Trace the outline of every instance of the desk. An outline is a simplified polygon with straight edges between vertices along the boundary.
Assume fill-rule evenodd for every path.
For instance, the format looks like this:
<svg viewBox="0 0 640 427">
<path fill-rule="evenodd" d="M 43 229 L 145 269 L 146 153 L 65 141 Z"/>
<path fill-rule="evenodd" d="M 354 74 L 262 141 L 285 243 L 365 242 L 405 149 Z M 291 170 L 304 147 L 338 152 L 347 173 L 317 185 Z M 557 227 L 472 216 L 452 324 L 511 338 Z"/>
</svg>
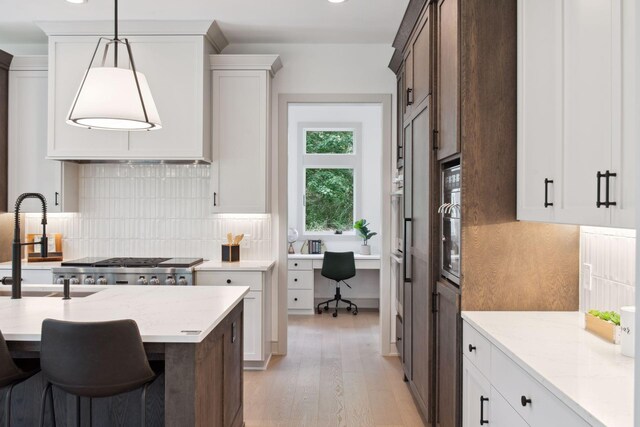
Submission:
<svg viewBox="0 0 640 427">
<path fill-rule="evenodd" d="M 288 310 L 289 314 L 315 314 L 315 307 L 314 294 L 315 294 L 314 271 L 322 268 L 323 258 L 323 254 L 290 254 L 288 257 Z M 380 270 L 380 255 L 367 255 L 355 254 L 355 260 L 356 270 Z"/>
</svg>

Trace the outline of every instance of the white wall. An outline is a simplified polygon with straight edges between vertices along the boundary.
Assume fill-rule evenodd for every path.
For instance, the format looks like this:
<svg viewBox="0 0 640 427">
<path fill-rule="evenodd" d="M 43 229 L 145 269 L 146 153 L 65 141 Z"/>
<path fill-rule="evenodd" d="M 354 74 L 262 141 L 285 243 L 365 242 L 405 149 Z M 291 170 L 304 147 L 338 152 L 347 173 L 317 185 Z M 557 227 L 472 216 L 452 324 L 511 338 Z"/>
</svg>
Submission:
<svg viewBox="0 0 640 427">
<path fill-rule="evenodd" d="M 279 193 L 277 174 L 278 168 L 278 128 L 279 118 L 278 103 L 280 94 L 393 94 L 392 109 L 392 117 L 395 117 L 395 106 L 396 76 L 387 66 L 394 50 L 388 45 L 384 44 L 230 44 L 222 53 L 227 54 L 279 54 L 284 66 L 274 78 L 272 89 L 272 170 L 274 170 L 272 199 L 273 203 L 272 218 L 274 253 L 278 258 L 282 239 L 286 239 L 286 219 L 281 221 L 278 205 Z M 278 318 L 278 290 L 284 273 L 280 272 L 274 276 L 273 296 L 274 306 L 273 341 L 279 341 L 279 322 L 283 322 L 282 317 Z M 390 149 L 395 143 L 395 121 L 392 121 L 392 141 L 383 149 Z M 389 275 L 387 271 L 382 273 L 382 280 L 389 280 Z M 278 265 L 280 270 L 287 267 Z"/>
</svg>

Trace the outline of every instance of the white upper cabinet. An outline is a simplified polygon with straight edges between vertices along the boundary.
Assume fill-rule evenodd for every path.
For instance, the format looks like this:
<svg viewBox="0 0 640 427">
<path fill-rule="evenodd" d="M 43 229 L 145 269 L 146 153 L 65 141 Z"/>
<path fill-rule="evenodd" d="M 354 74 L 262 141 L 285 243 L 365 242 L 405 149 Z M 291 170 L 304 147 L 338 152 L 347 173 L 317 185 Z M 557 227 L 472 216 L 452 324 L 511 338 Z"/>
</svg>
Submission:
<svg viewBox="0 0 640 427">
<path fill-rule="evenodd" d="M 518 35 L 519 41 L 518 76 L 519 80 L 518 143 L 518 219 L 562 223 L 633 228 L 635 207 L 634 123 L 635 109 L 633 94 L 635 74 L 634 63 L 634 0 L 518 0 Z"/>
<path fill-rule="evenodd" d="M 212 72 L 212 134 L 213 138 L 212 185 L 212 196 L 211 204 L 213 213 L 269 213 L 270 167 L 271 113 L 271 79 L 282 66 L 278 55 L 212 55 L 210 59 Z"/>
<path fill-rule="evenodd" d="M 100 35 L 109 35 L 110 29 L 102 23 L 45 23 L 41 25 L 49 37 L 49 116 L 48 157 L 54 159 L 84 161 L 107 161 L 140 160 L 207 163 L 211 162 L 210 86 L 208 55 L 218 52 L 227 44 L 217 25 L 200 21 L 169 22 L 135 21 L 122 21 L 121 26 L 121 37 L 129 40 L 136 69 L 146 76 L 162 122 L 160 130 L 129 132 L 88 129 L 67 125 L 66 120 L 73 100 L 91 59 Z M 128 58 L 121 46 L 119 66 L 128 67 Z M 93 66 L 102 63 L 102 45 Z M 111 49 L 106 64 L 113 64 Z"/>
<path fill-rule="evenodd" d="M 9 112 L 8 135 L 9 139 L 8 154 L 8 206 L 11 211 L 19 194 L 30 192 L 42 193 L 47 200 L 48 212 L 78 212 L 78 165 L 46 159 L 47 151 L 47 56 L 15 56 L 9 74 Z M 28 199 L 21 204 L 21 212 L 36 213 L 41 212 L 41 206 L 38 200 Z"/>
</svg>

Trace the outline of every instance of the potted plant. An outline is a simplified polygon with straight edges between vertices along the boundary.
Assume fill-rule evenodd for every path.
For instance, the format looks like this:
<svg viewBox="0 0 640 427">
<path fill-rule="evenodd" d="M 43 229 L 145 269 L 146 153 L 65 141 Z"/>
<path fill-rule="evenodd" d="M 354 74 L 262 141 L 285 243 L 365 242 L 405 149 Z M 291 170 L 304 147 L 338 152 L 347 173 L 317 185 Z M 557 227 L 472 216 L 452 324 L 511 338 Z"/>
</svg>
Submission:
<svg viewBox="0 0 640 427">
<path fill-rule="evenodd" d="M 585 329 L 590 332 L 612 343 L 618 344 L 620 339 L 620 314 L 613 311 L 607 311 L 589 310 L 585 315 Z"/>
<path fill-rule="evenodd" d="M 363 243 L 361 246 L 361 254 L 366 255 L 371 255 L 371 249 L 367 242 L 374 236 L 377 235 L 377 232 L 371 232 L 368 227 L 370 225 L 364 218 L 359 220 L 354 223 L 354 228 L 359 236 L 363 239 Z"/>
</svg>

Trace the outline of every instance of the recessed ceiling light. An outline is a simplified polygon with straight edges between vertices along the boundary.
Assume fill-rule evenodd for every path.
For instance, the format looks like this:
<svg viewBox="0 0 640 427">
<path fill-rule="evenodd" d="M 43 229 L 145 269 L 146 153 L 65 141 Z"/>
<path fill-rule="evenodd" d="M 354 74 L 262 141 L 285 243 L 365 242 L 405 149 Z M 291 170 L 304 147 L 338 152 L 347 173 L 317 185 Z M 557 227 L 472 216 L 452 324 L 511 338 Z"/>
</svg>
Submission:
<svg viewBox="0 0 640 427">
<path fill-rule="evenodd" d="M 89 0 L 65 0 L 68 2 L 74 4 L 80 4 L 85 3 Z"/>
<path fill-rule="evenodd" d="M 331 3 L 343 3 L 347 1 L 348 0 L 327 0 Z"/>
</svg>

